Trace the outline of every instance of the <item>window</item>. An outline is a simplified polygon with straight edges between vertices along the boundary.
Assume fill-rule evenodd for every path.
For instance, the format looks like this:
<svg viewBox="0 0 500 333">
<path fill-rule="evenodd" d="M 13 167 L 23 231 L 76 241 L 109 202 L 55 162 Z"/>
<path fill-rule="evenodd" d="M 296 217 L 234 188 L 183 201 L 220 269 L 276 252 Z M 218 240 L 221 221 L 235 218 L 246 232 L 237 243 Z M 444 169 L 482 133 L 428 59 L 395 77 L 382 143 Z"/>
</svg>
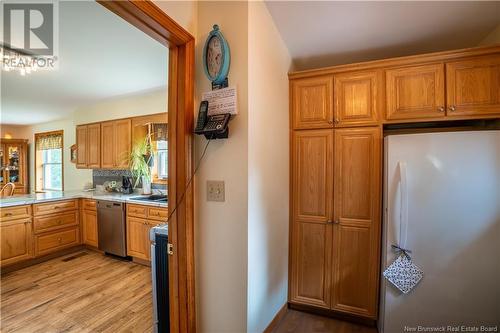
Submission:
<svg viewBox="0 0 500 333">
<path fill-rule="evenodd" d="M 160 179 L 168 179 L 168 141 L 157 141 L 157 174 L 157 178 Z"/>
<path fill-rule="evenodd" d="M 43 173 L 42 182 L 43 180 L 42 190 L 55 190 L 62 191 L 62 149 L 48 149 L 42 151 L 42 165 Z"/>
<path fill-rule="evenodd" d="M 37 133 L 35 135 L 35 191 L 63 191 L 63 131 L 53 131 L 55 132 Z"/>
</svg>

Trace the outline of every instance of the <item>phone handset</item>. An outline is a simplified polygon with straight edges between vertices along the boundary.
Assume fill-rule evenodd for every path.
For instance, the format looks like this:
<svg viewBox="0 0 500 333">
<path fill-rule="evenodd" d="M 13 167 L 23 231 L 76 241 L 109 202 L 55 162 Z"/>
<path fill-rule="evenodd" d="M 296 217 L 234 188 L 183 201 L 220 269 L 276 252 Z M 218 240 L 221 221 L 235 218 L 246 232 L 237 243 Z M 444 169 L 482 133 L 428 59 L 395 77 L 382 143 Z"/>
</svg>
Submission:
<svg viewBox="0 0 500 333">
<path fill-rule="evenodd" d="M 195 134 L 204 135 L 207 139 L 228 138 L 228 134 L 229 130 L 228 125 L 231 115 L 229 113 L 225 114 L 220 114 L 208 116 L 208 102 L 203 100 L 200 104 L 199 114 L 198 116 L 197 125 L 195 129 Z"/>
<path fill-rule="evenodd" d="M 195 133 L 200 133 L 204 128 L 207 122 L 208 118 L 208 101 L 202 101 L 200 104 L 198 116 L 197 123 L 195 130 Z"/>
</svg>

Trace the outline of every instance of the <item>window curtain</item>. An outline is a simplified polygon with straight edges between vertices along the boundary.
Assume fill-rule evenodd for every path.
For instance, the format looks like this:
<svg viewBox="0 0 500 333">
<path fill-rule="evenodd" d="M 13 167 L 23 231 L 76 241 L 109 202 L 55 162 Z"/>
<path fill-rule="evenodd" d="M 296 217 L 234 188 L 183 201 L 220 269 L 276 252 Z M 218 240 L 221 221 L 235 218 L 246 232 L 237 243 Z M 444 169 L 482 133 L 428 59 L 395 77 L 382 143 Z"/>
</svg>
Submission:
<svg viewBox="0 0 500 333">
<path fill-rule="evenodd" d="M 167 141 L 168 139 L 168 133 L 167 124 L 165 123 L 153 123 L 152 126 L 153 137 L 153 141 Z"/>
<path fill-rule="evenodd" d="M 46 135 L 42 135 L 37 137 L 36 144 L 36 150 L 41 151 L 41 150 L 56 149 L 61 149 L 62 147 L 62 141 L 63 139 L 62 134 L 48 134 Z"/>
</svg>

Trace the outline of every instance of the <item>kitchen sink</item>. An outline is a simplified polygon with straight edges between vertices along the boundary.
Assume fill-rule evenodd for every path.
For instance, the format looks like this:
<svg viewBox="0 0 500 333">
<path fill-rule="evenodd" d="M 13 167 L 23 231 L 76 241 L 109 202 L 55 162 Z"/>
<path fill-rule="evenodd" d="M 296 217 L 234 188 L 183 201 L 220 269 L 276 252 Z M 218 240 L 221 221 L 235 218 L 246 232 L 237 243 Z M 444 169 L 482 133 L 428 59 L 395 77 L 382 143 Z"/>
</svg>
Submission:
<svg viewBox="0 0 500 333">
<path fill-rule="evenodd" d="M 131 197 L 130 200 L 144 201 L 153 202 L 168 202 L 167 195 L 148 195 L 150 196 L 145 196 Z"/>
</svg>

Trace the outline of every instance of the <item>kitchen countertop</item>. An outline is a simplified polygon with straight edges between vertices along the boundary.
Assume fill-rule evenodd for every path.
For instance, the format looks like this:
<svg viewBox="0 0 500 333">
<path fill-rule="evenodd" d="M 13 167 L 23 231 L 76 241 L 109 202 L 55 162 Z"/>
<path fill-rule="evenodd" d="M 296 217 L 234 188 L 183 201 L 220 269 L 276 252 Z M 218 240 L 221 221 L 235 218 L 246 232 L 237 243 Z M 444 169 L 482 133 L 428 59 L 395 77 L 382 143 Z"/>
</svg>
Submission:
<svg viewBox="0 0 500 333">
<path fill-rule="evenodd" d="M 136 200 L 131 199 L 142 195 L 137 193 L 128 194 L 100 192 L 68 191 L 63 192 L 53 192 L 39 193 L 2 198 L 0 200 L 0 208 L 7 207 L 40 203 L 63 200 L 84 198 L 88 199 L 101 200 L 130 203 L 144 205 L 167 208 L 168 206 L 168 202 L 155 202 Z"/>
</svg>

